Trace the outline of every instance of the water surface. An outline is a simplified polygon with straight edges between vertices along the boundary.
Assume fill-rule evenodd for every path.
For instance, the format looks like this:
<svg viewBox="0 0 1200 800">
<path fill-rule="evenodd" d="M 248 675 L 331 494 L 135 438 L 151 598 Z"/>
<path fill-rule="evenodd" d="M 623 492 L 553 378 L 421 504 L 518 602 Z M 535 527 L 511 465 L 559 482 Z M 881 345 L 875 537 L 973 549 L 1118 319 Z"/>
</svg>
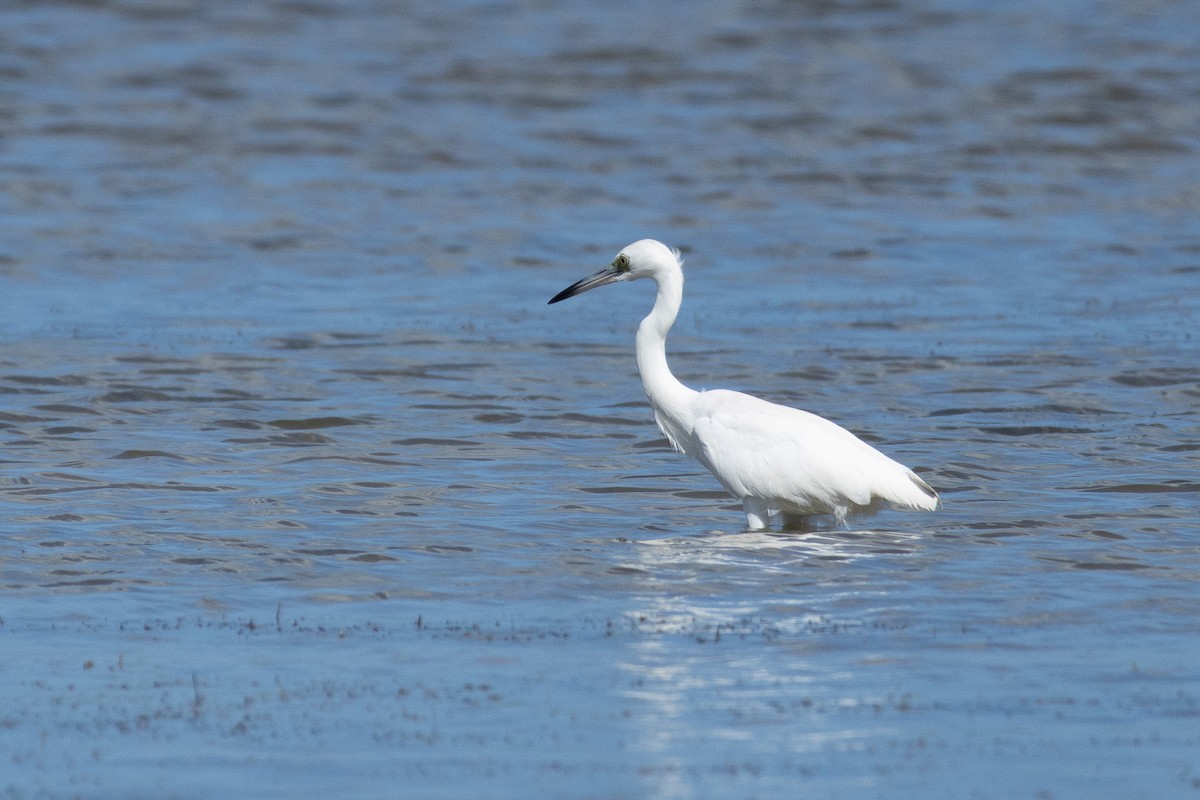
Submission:
<svg viewBox="0 0 1200 800">
<path fill-rule="evenodd" d="M 2 797 L 787 797 L 1193 797 L 1200 789 L 1200 524 L 1198 124 L 1200 9 L 1180 1 L 1141 11 L 1101 2 L 554 4 L 261 3 L 249 7 L 137 1 L 14 5 L 0 12 L 0 495 L 0 745 Z M 802 535 L 744 532 L 738 504 L 657 434 L 633 369 L 632 331 L 653 298 L 646 285 L 612 287 L 548 309 L 548 297 L 646 235 L 685 250 L 686 302 L 668 347 L 673 368 L 690 386 L 738 388 L 831 417 L 921 472 L 945 499 L 939 514 L 895 514 Z"/>
</svg>

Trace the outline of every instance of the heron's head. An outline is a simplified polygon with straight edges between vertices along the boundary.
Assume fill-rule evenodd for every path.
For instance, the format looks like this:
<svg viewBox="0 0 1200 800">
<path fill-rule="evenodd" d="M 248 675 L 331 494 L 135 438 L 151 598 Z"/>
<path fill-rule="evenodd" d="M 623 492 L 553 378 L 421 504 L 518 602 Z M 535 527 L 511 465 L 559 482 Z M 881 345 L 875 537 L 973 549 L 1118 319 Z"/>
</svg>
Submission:
<svg viewBox="0 0 1200 800">
<path fill-rule="evenodd" d="M 657 240 L 644 239 L 633 243 L 622 249 L 607 267 L 569 286 L 550 300 L 549 305 L 598 287 L 612 283 L 648 277 L 656 277 L 673 272 L 679 272 L 682 268 L 682 259 L 678 251 L 670 249 Z"/>
</svg>

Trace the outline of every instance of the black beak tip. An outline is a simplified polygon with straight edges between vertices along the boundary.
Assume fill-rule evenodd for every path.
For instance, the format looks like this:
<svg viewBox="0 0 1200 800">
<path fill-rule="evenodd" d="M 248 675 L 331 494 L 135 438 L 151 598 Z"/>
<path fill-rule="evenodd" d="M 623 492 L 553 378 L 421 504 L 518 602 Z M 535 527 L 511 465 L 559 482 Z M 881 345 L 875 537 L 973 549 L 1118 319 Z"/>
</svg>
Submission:
<svg viewBox="0 0 1200 800">
<path fill-rule="evenodd" d="M 613 274 L 610 270 L 606 269 L 580 280 L 561 291 L 549 300 L 547 304 L 553 304 L 583 293 L 597 287 L 602 286 L 621 278 Z"/>
<path fill-rule="evenodd" d="M 575 284 L 561 291 L 549 300 L 547 304 L 554 304 L 574 296 L 579 293 L 579 284 Z"/>
</svg>

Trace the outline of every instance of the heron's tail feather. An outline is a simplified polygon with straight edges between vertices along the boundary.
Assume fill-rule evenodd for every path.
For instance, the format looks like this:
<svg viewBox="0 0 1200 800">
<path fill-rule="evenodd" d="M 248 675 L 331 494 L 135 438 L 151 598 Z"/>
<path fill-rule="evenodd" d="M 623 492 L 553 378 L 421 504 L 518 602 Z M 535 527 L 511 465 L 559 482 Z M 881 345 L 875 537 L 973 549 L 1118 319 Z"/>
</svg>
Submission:
<svg viewBox="0 0 1200 800">
<path fill-rule="evenodd" d="M 915 473 L 906 469 L 906 475 L 908 482 L 902 485 L 888 500 L 898 507 L 919 510 L 933 511 L 938 509 L 941 504 L 939 494 Z"/>
</svg>

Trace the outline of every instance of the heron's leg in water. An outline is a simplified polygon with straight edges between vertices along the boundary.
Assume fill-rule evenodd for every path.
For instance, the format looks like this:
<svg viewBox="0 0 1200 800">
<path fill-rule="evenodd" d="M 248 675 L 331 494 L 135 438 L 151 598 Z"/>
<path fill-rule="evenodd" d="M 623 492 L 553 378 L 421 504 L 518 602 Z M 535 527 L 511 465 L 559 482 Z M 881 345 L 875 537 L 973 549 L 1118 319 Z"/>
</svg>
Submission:
<svg viewBox="0 0 1200 800">
<path fill-rule="evenodd" d="M 748 530 L 763 530 L 769 528 L 769 514 L 766 502 L 758 498 L 746 497 L 743 500 L 743 509 L 746 516 L 747 526 Z"/>
<path fill-rule="evenodd" d="M 784 530 L 797 531 L 807 530 L 811 527 L 808 515 L 784 511 L 781 514 L 781 526 Z"/>
</svg>

